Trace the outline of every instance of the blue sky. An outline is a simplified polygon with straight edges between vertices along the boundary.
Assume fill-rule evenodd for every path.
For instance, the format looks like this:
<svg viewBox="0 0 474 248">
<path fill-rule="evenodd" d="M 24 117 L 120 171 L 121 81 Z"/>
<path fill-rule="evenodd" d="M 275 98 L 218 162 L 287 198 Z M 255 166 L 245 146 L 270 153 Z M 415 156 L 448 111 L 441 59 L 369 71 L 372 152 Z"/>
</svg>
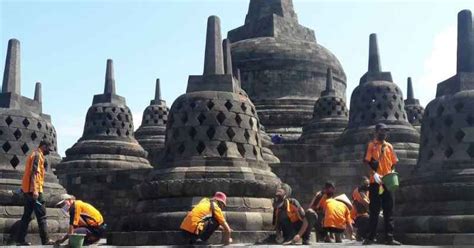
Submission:
<svg viewBox="0 0 474 248">
<path fill-rule="evenodd" d="M 81 136 L 86 112 L 92 101 L 93 95 L 103 91 L 106 59 L 114 59 L 117 93 L 125 97 L 133 113 L 136 125 L 141 122 L 141 114 L 153 96 L 155 78 L 160 77 L 162 84 L 162 95 L 170 107 L 175 98 L 185 91 L 188 75 L 198 75 L 202 73 L 206 22 L 208 15 L 218 15 L 221 19 L 223 36 L 228 31 L 243 24 L 248 7 L 248 0 L 236 0 L 114 1 L 110 0 L 96 1 L 40 1 L 0 0 L 0 58 L 4 61 L 8 39 L 15 38 L 21 40 L 22 95 L 33 97 L 34 83 L 40 80 L 43 84 L 43 111 L 51 115 L 58 134 L 59 151 L 62 155 Z M 425 105 L 434 98 L 436 84 L 455 73 L 456 31 L 457 11 L 468 8 L 474 10 L 472 1 L 325 1 L 293 0 L 300 24 L 315 29 L 317 41 L 332 51 L 339 59 L 347 75 L 348 83 L 347 93 L 348 97 L 367 68 L 368 46 L 368 35 L 377 32 L 383 70 L 392 72 L 395 82 L 405 91 L 406 77 L 411 76 L 414 81 L 415 96 Z"/>
</svg>

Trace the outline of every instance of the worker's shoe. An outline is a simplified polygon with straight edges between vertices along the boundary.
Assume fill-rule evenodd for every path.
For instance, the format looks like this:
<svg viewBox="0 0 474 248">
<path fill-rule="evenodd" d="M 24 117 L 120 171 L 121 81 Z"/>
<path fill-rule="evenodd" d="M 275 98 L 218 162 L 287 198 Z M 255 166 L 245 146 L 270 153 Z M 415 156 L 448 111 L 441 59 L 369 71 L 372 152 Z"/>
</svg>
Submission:
<svg viewBox="0 0 474 248">
<path fill-rule="evenodd" d="M 335 233 L 335 242 L 338 243 L 342 243 L 342 234 L 337 233 L 336 235 Z"/>
<path fill-rule="evenodd" d="M 310 241 L 308 240 L 303 240 L 302 245 L 312 245 Z"/>
<path fill-rule="evenodd" d="M 389 240 L 385 242 L 386 245 L 397 246 L 401 246 L 402 244 L 398 241 L 391 239 L 393 240 Z"/>
<path fill-rule="evenodd" d="M 362 244 L 365 245 L 370 245 L 375 244 L 375 241 L 371 239 L 365 239 Z"/>
<path fill-rule="evenodd" d="M 42 245 L 53 245 L 56 243 L 52 240 L 50 239 L 46 240 L 48 241 L 42 242 Z"/>
<path fill-rule="evenodd" d="M 29 242 L 24 241 L 22 242 L 17 242 L 16 245 L 19 246 L 29 246 L 33 245 Z"/>
</svg>

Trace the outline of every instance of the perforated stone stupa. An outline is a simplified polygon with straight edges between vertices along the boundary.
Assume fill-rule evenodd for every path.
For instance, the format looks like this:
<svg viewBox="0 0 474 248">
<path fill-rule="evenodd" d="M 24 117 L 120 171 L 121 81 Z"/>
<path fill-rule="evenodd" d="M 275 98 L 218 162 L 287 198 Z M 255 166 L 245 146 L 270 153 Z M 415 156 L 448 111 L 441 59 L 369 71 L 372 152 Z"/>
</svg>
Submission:
<svg viewBox="0 0 474 248">
<path fill-rule="evenodd" d="M 149 168 L 150 165 L 147 159 L 147 153 L 140 145 L 134 137 L 134 130 L 131 110 L 126 105 L 125 98 L 116 94 L 115 89 L 115 81 L 113 73 L 113 61 L 109 59 L 107 63 L 104 92 L 94 96 L 92 105 L 88 110 L 85 122 L 83 134 L 76 144 L 66 151 L 66 156 L 57 168 L 58 175 L 64 174 L 91 171 L 95 171 L 127 169 Z"/>
<path fill-rule="evenodd" d="M 156 81 L 155 98 L 150 101 L 150 105 L 144 110 L 141 125 L 135 132 L 135 137 L 137 140 L 148 153 L 148 159 L 153 166 L 157 166 L 160 161 L 164 147 L 166 126 L 168 119 L 169 108 L 167 106 L 165 101 L 161 97 L 160 81 L 158 78 Z"/>
<path fill-rule="evenodd" d="M 157 167 L 147 180 L 138 187 L 140 199 L 130 217 L 124 219 L 123 232 L 116 232 L 109 235 L 108 243 L 116 245 L 161 245 L 170 244 L 179 245 L 183 240 L 179 227 L 187 211 L 203 197 L 210 197 L 217 191 L 224 191 L 227 195 L 226 218 L 234 230 L 233 237 L 235 243 L 252 243 L 267 236 L 272 228 L 272 196 L 280 181 L 272 172 L 262 156 L 262 139 L 260 131 L 260 123 L 254 106 L 248 97 L 242 94 L 237 80 L 229 73 L 225 74 L 219 17 L 212 16 L 208 18 L 204 71 L 203 76 L 190 76 L 186 93 L 177 98 L 173 104 L 169 113 L 166 133 L 165 154 L 163 166 Z"/>
<path fill-rule="evenodd" d="M 458 13 L 457 59 L 457 73 L 452 77 L 438 84 L 436 98 L 430 102 L 426 108 L 422 121 L 420 154 L 414 177 L 401 183 L 401 193 L 397 205 L 399 217 L 396 224 L 401 240 L 408 244 L 455 245 L 465 245 L 472 246 L 474 242 L 474 110 L 474 33 L 472 15 L 470 10 L 464 10 Z"/>
<path fill-rule="evenodd" d="M 317 100 L 314 107 L 313 118 L 303 129 L 303 133 L 299 141 L 305 143 L 320 143 L 333 144 L 342 133 L 347 126 L 349 113 L 343 98 L 336 96 L 333 86 L 332 70 L 329 68 L 327 71 L 327 77 L 326 90 L 321 93 L 321 97 Z"/>
<path fill-rule="evenodd" d="M 413 89 L 412 80 L 409 76 L 407 82 L 407 99 L 403 102 L 405 102 L 405 109 L 407 113 L 408 120 L 420 133 L 422 119 L 424 111 L 424 109 L 420 104 L 419 100 L 415 98 L 414 97 L 414 93 Z"/>
<path fill-rule="evenodd" d="M 363 158 L 367 144 L 373 137 L 376 123 L 385 123 L 390 129 L 388 140 L 393 146 L 400 160 L 398 168 L 399 172 L 404 176 L 409 174 L 406 170 L 411 170 L 415 163 L 418 155 L 419 139 L 419 134 L 409 122 L 405 109 L 403 94 L 399 87 L 394 83 L 390 72 L 382 72 L 381 67 L 376 34 L 370 34 L 368 72 L 363 75 L 360 80 L 360 84 L 354 89 L 351 99 L 348 127 L 341 136 L 337 144 L 340 148 L 339 154 L 337 158 L 340 161 L 357 162 L 359 167 Z"/>
<path fill-rule="evenodd" d="M 42 113 L 41 84 L 36 83 L 34 100 L 21 95 L 20 51 L 20 42 L 15 39 L 9 40 L 4 73 L 2 91 L 0 95 L 0 210 L 0 245 L 5 245 L 10 241 L 18 226 L 18 222 L 23 212 L 23 198 L 16 191 L 20 189 L 27 156 L 38 147 L 41 140 L 48 140 L 54 144 L 54 150 L 47 158 L 47 167 L 44 190 L 48 214 L 48 230 L 53 238 L 67 231 L 67 218 L 57 209 L 53 208 L 60 195 L 66 191 L 59 185 L 58 181 L 51 168 L 61 159 L 57 153 L 56 132 L 52 125 L 50 116 Z M 30 224 L 30 232 L 26 239 L 36 244 L 40 243 L 37 222 L 33 220 Z"/>
<path fill-rule="evenodd" d="M 314 31 L 299 24 L 292 0 L 251 0 L 244 25 L 228 32 L 228 38 L 232 43 L 232 54 L 234 71 L 240 70 L 243 88 L 255 104 L 262 123 L 270 135 L 281 134 L 286 141 L 297 140 L 302 132 L 302 128 L 312 117 L 314 103 L 325 88 L 327 68 L 331 68 L 333 73 L 335 95 L 345 99 L 346 77 L 342 67 L 336 57 L 328 50 L 316 42 Z"/>
</svg>

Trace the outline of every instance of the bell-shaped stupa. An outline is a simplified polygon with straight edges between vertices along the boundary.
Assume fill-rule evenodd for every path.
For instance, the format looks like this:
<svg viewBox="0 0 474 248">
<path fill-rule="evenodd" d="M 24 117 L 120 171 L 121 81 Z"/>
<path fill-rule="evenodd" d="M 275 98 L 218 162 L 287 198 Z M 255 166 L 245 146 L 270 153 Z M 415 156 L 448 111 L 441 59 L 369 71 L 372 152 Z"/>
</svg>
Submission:
<svg viewBox="0 0 474 248">
<path fill-rule="evenodd" d="M 414 177 L 401 182 L 401 192 L 397 199 L 398 218 L 396 220 L 396 226 L 401 240 L 408 244 L 427 245 L 451 245 L 458 246 L 462 245 L 471 246 L 474 242 L 474 94 L 474 27 L 471 11 L 463 10 L 458 15 L 457 54 L 457 73 L 452 77 L 438 84 L 436 98 L 427 105 L 422 121 L 420 154 Z"/>
<path fill-rule="evenodd" d="M 405 102 L 405 108 L 409 122 L 420 132 L 423 114 L 424 114 L 424 109 L 420 104 L 419 100 L 415 98 L 414 99 L 414 94 L 412 80 L 409 76 L 407 82 L 407 99 L 403 102 Z"/>
<path fill-rule="evenodd" d="M 400 160 L 398 168 L 403 176 L 407 175 L 406 170 L 410 170 L 415 163 L 418 155 L 419 141 L 419 134 L 409 122 L 407 116 L 404 105 L 404 99 L 401 89 L 393 82 L 391 72 L 382 72 L 376 34 L 370 34 L 368 72 L 363 75 L 360 80 L 360 84 L 354 89 L 351 98 L 348 127 L 337 141 L 337 145 L 340 149 L 337 158 L 343 161 L 353 161 L 359 163 L 362 161 L 368 142 L 373 138 L 376 123 L 385 123 L 390 129 L 388 140 L 393 146 Z"/>
<path fill-rule="evenodd" d="M 94 96 L 92 105 L 88 110 L 86 118 L 82 137 L 70 148 L 66 152 L 66 156 L 56 169 L 59 175 L 75 173 L 79 172 L 146 168 L 150 167 L 147 157 L 147 153 L 141 146 L 134 137 L 134 132 L 132 114 L 130 110 L 126 105 L 125 98 L 116 94 L 115 82 L 113 68 L 113 61 L 109 59 L 107 63 L 104 92 Z"/>
<path fill-rule="evenodd" d="M 346 104 L 343 98 L 336 96 L 333 86 L 332 70 L 328 67 L 327 74 L 326 90 L 321 93 L 321 97 L 315 103 L 312 120 L 303 128 L 303 133 L 299 141 L 303 143 L 324 144 L 333 144 L 341 134 L 347 126 L 349 112 L 346 106 Z"/>
<path fill-rule="evenodd" d="M 221 42 L 220 21 L 218 17 L 212 16 L 208 18 L 204 70 L 203 76 L 190 76 L 186 93 L 177 98 L 170 109 L 166 132 L 165 152 L 162 166 L 156 167 L 148 179 L 138 187 L 140 198 L 133 213 L 124 219 L 123 232 L 111 233 L 108 242 L 115 245 L 178 245 L 184 241 L 179 227 L 186 214 L 201 198 L 211 196 L 217 191 L 225 192 L 227 196 L 226 218 L 233 229 L 233 238 L 236 243 L 252 243 L 264 238 L 272 232 L 272 197 L 276 188 L 280 181 L 271 171 L 263 156 L 260 123 L 253 103 L 242 92 L 236 79 L 224 69 L 224 58 Z"/>
<path fill-rule="evenodd" d="M 48 216 L 48 229 L 52 239 L 67 231 L 67 224 L 68 218 L 58 209 L 54 209 L 54 204 L 65 191 L 54 174 L 52 168 L 61 159 L 57 151 L 56 132 L 52 125 L 50 116 L 42 113 L 41 84 L 36 83 L 34 98 L 30 99 L 21 95 L 20 50 L 20 41 L 11 38 L 8 43 L 2 89 L 0 96 L 0 212 L 0 245 L 6 245 L 14 238 L 23 210 L 24 200 L 17 190 L 21 188 L 22 179 L 24 172 L 26 159 L 38 146 L 41 140 L 49 140 L 54 146 L 54 150 L 46 158 L 47 166 L 44 189 Z M 30 232 L 26 239 L 35 244 L 40 244 L 37 222 L 33 220 L 30 224 Z"/>
<path fill-rule="evenodd" d="M 168 119 L 169 108 L 167 106 L 165 101 L 161 97 L 160 80 L 156 79 L 155 98 L 150 101 L 150 105 L 144 110 L 141 125 L 135 132 L 135 138 L 148 153 L 148 159 L 153 166 L 158 166 L 161 159 L 165 141 L 165 136 L 166 126 Z"/>
<path fill-rule="evenodd" d="M 314 31 L 299 24 L 297 16 L 294 10 L 292 0 L 250 0 L 248 12 L 246 16 L 244 25 L 228 32 L 228 38 L 232 43 L 232 54 L 234 70 L 238 68 L 241 73 L 242 87 L 255 104 L 262 123 L 270 135 L 282 135 L 284 141 L 296 141 L 302 133 L 302 127 L 311 120 L 315 101 L 325 89 L 327 68 L 331 68 L 334 76 L 334 89 L 337 97 L 345 98 L 346 76 L 338 59 L 327 49 L 316 42 Z"/>
</svg>

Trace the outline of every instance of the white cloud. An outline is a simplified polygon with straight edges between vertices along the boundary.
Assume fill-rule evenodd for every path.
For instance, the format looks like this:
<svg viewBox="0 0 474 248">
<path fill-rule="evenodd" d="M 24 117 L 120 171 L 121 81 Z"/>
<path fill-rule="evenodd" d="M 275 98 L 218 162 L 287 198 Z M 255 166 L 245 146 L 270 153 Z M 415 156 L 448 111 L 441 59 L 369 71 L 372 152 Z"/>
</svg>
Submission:
<svg viewBox="0 0 474 248">
<path fill-rule="evenodd" d="M 419 84 L 415 83 L 414 85 L 415 97 L 419 98 L 423 105 L 425 105 L 435 98 L 437 84 L 456 74 L 456 54 L 457 44 L 456 39 L 457 31 L 455 26 L 450 26 L 436 35 L 433 41 L 432 50 L 430 54 L 424 63 L 424 72 L 418 80 Z"/>
</svg>

